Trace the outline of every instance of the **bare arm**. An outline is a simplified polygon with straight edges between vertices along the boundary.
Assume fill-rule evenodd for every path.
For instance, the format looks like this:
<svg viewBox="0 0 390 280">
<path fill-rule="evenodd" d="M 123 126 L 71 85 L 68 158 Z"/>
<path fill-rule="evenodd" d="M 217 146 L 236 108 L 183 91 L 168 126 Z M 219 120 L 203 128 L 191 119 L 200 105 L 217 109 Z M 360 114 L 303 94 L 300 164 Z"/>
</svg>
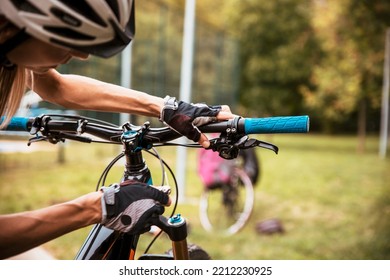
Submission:
<svg viewBox="0 0 390 280">
<path fill-rule="evenodd" d="M 153 117 L 159 117 L 164 102 L 162 98 L 150 95 L 142 92 L 103 82 L 87 77 L 76 75 L 66 75 L 58 73 L 56 70 L 52 69 L 43 74 L 34 74 L 32 82 L 29 86 L 41 96 L 46 101 L 63 106 L 70 109 L 80 109 L 111 112 L 129 113 Z"/>
<path fill-rule="evenodd" d="M 92 224 L 99 223 L 101 219 L 101 192 L 93 192 L 80 197 L 74 200 L 60 204 L 37 210 L 0 216 L 0 259 L 6 258 L 30 249 L 70 232 Z"/>
</svg>

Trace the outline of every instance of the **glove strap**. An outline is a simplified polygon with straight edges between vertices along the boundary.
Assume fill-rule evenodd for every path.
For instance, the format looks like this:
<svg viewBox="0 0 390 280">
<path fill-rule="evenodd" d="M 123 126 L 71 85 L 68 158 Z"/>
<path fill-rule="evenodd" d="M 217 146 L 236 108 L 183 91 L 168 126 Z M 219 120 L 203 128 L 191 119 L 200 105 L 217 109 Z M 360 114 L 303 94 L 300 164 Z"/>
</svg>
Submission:
<svg viewBox="0 0 390 280">
<path fill-rule="evenodd" d="M 178 103 L 176 98 L 174 97 L 170 97 L 168 94 L 164 99 L 164 109 L 168 109 L 177 110 L 178 108 Z"/>
<path fill-rule="evenodd" d="M 111 206 L 115 204 L 115 193 L 119 192 L 120 188 L 120 185 L 118 184 L 113 184 L 108 187 L 106 187 L 104 186 L 99 189 L 103 192 L 102 198 L 101 196 L 102 214 L 102 223 L 103 223 L 109 218 L 108 215 L 107 207 Z"/>
<path fill-rule="evenodd" d="M 176 111 L 178 108 L 178 103 L 176 98 L 168 95 L 164 98 L 164 106 L 161 111 L 160 117 L 160 121 L 162 122 L 166 122 L 164 120 L 164 113 L 166 109 L 170 109 L 174 111 Z"/>
</svg>

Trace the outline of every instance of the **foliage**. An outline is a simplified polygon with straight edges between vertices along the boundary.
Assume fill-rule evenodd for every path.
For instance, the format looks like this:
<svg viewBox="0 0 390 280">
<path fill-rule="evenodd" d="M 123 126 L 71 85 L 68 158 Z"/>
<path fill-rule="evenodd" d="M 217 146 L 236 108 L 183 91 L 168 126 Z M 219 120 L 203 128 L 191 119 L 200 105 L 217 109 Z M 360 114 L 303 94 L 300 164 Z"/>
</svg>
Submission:
<svg viewBox="0 0 390 280">
<path fill-rule="evenodd" d="M 310 23 L 309 11 L 310 1 L 283 0 L 271 1 L 264 1 L 246 0 L 233 3 L 231 9 L 234 10 L 232 23 L 240 37 L 241 63 L 241 86 L 240 91 L 241 105 L 258 115 L 283 115 L 294 114 L 302 112 L 302 103 L 299 88 L 304 86 L 310 87 L 311 68 L 317 57 L 318 50 Z"/>
<path fill-rule="evenodd" d="M 318 4 L 314 6 L 314 10 L 313 25 L 315 26 L 318 39 L 321 44 L 324 54 L 320 62 L 313 66 L 313 74 L 312 79 L 314 84 L 316 84 L 316 88 L 312 90 L 305 88 L 302 89 L 306 99 L 307 104 L 311 107 L 322 112 L 325 121 L 332 120 L 338 120 L 355 109 L 357 100 L 356 96 L 360 88 L 361 74 L 358 70 L 358 56 L 356 46 L 352 40 L 344 36 L 348 31 L 344 29 L 340 31 L 338 25 L 346 20 L 340 20 L 344 9 L 341 6 L 343 2 L 337 4 L 337 5 L 327 0 L 326 4 Z"/>
<path fill-rule="evenodd" d="M 377 7 L 379 3 L 384 1 L 338 1 L 328 0 L 326 1 L 316 1 L 313 7 L 313 25 L 316 31 L 317 38 L 323 51 L 322 59 L 312 67 L 312 82 L 317 87 L 310 89 L 306 87 L 302 88 L 306 104 L 310 107 L 321 113 L 325 126 L 329 127 L 333 122 L 345 122 L 351 118 L 351 114 L 359 109 L 358 105 L 362 101 L 377 109 L 380 103 L 381 81 L 383 62 L 385 25 L 383 21 L 377 18 L 377 14 L 381 13 L 390 8 L 388 4 Z"/>
<path fill-rule="evenodd" d="M 383 80 L 383 66 L 386 30 L 390 27 L 390 19 L 388 15 L 390 14 L 390 2 L 385 0 L 365 0 L 363 1 L 351 0 L 349 7 L 343 12 L 350 21 L 347 28 L 351 30 L 350 35 L 357 45 L 357 49 L 360 55 L 360 67 L 362 75 L 361 91 L 363 96 L 366 97 L 374 108 L 379 108 L 381 101 L 381 92 Z M 353 15 L 348 17 L 350 13 Z"/>
</svg>

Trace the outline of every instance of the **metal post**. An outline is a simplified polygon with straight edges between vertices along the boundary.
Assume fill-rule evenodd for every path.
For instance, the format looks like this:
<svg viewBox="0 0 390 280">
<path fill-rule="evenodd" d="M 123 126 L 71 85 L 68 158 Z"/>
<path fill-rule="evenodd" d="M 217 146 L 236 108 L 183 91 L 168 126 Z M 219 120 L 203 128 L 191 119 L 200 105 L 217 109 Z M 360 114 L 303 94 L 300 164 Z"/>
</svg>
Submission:
<svg viewBox="0 0 390 280">
<path fill-rule="evenodd" d="M 121 86 L 128 88 L 132 87 L 131 86 L 131 65 L 132 61 L 131 59 L 132 47 L 132 43 L 130 43 L 123 51 L 121 55 Z M 130 115 L 125 113 L 120 113 L 119 119 L 119 123 L 120 125 L 130 120 Z"/>
<path fill-rule="evenodd" d="M 186 0 L 185 13 L 184 24 L 182 53 L 181 72 L 180 97 L 180 100 L 187 102 L 191 101 L 192 72 L 193 62 L 194 43 L 195 23 L 195 12 L 196 0 Z M 177 149 L 177 159 L 176 161 L 177 165 L 176 169 L 177 179 L 179 191 L 179 201 L 181 202 L 185 201 L 185 192 L 186 170 L 186 166 L 187 152 L 185 147 L 180 147 L 180 145 Z M 181 143 L 185 143 L 186 139 L 180 138 Z"/>
<path fill-rule="evenodd" d="M 390 78 L 390 28 L 388 28 L 386 32 L 385 54 L 384 63 L 383 83 L 382 96 L 381 120 L 380 134 L 380 138 L 379 155 L 382 159 L 386 157 L 388 138 L 389 104 L 389 100 Z"/>
</svg>

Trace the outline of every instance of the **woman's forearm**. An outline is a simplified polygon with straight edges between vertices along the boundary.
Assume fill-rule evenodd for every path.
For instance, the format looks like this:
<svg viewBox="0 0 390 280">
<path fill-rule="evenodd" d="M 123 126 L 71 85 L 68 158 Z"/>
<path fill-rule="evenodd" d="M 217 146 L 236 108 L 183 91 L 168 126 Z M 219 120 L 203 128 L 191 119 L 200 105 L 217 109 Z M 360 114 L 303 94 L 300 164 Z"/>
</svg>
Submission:
<svg viewBox="0 0 390 280">
<path fill-rule="evenodd" d="M 91 78 L 75 75 L 62 75 L 53 69 L 44 74 L 33 74 L 32 89 L 38 93 L 44 100 L 63 106 L 70 109 L 80 109 L 111 112 L 115 112 L 135 114 L 153 117 L 159 117 L 164 102 L 162 98 L 150 95 L 142 92 L 103 82 Z"/>
<path fill-rule="evenodd" d="M 99 223 L 101 219 L 101 192 L 90 193 L 71 201 L 37 210 L 0 216 L 0 259 L 6 258 L 30 249 L 42 244 L 48 241 L 75 230 L 95 223 Z"/>
</svg>

